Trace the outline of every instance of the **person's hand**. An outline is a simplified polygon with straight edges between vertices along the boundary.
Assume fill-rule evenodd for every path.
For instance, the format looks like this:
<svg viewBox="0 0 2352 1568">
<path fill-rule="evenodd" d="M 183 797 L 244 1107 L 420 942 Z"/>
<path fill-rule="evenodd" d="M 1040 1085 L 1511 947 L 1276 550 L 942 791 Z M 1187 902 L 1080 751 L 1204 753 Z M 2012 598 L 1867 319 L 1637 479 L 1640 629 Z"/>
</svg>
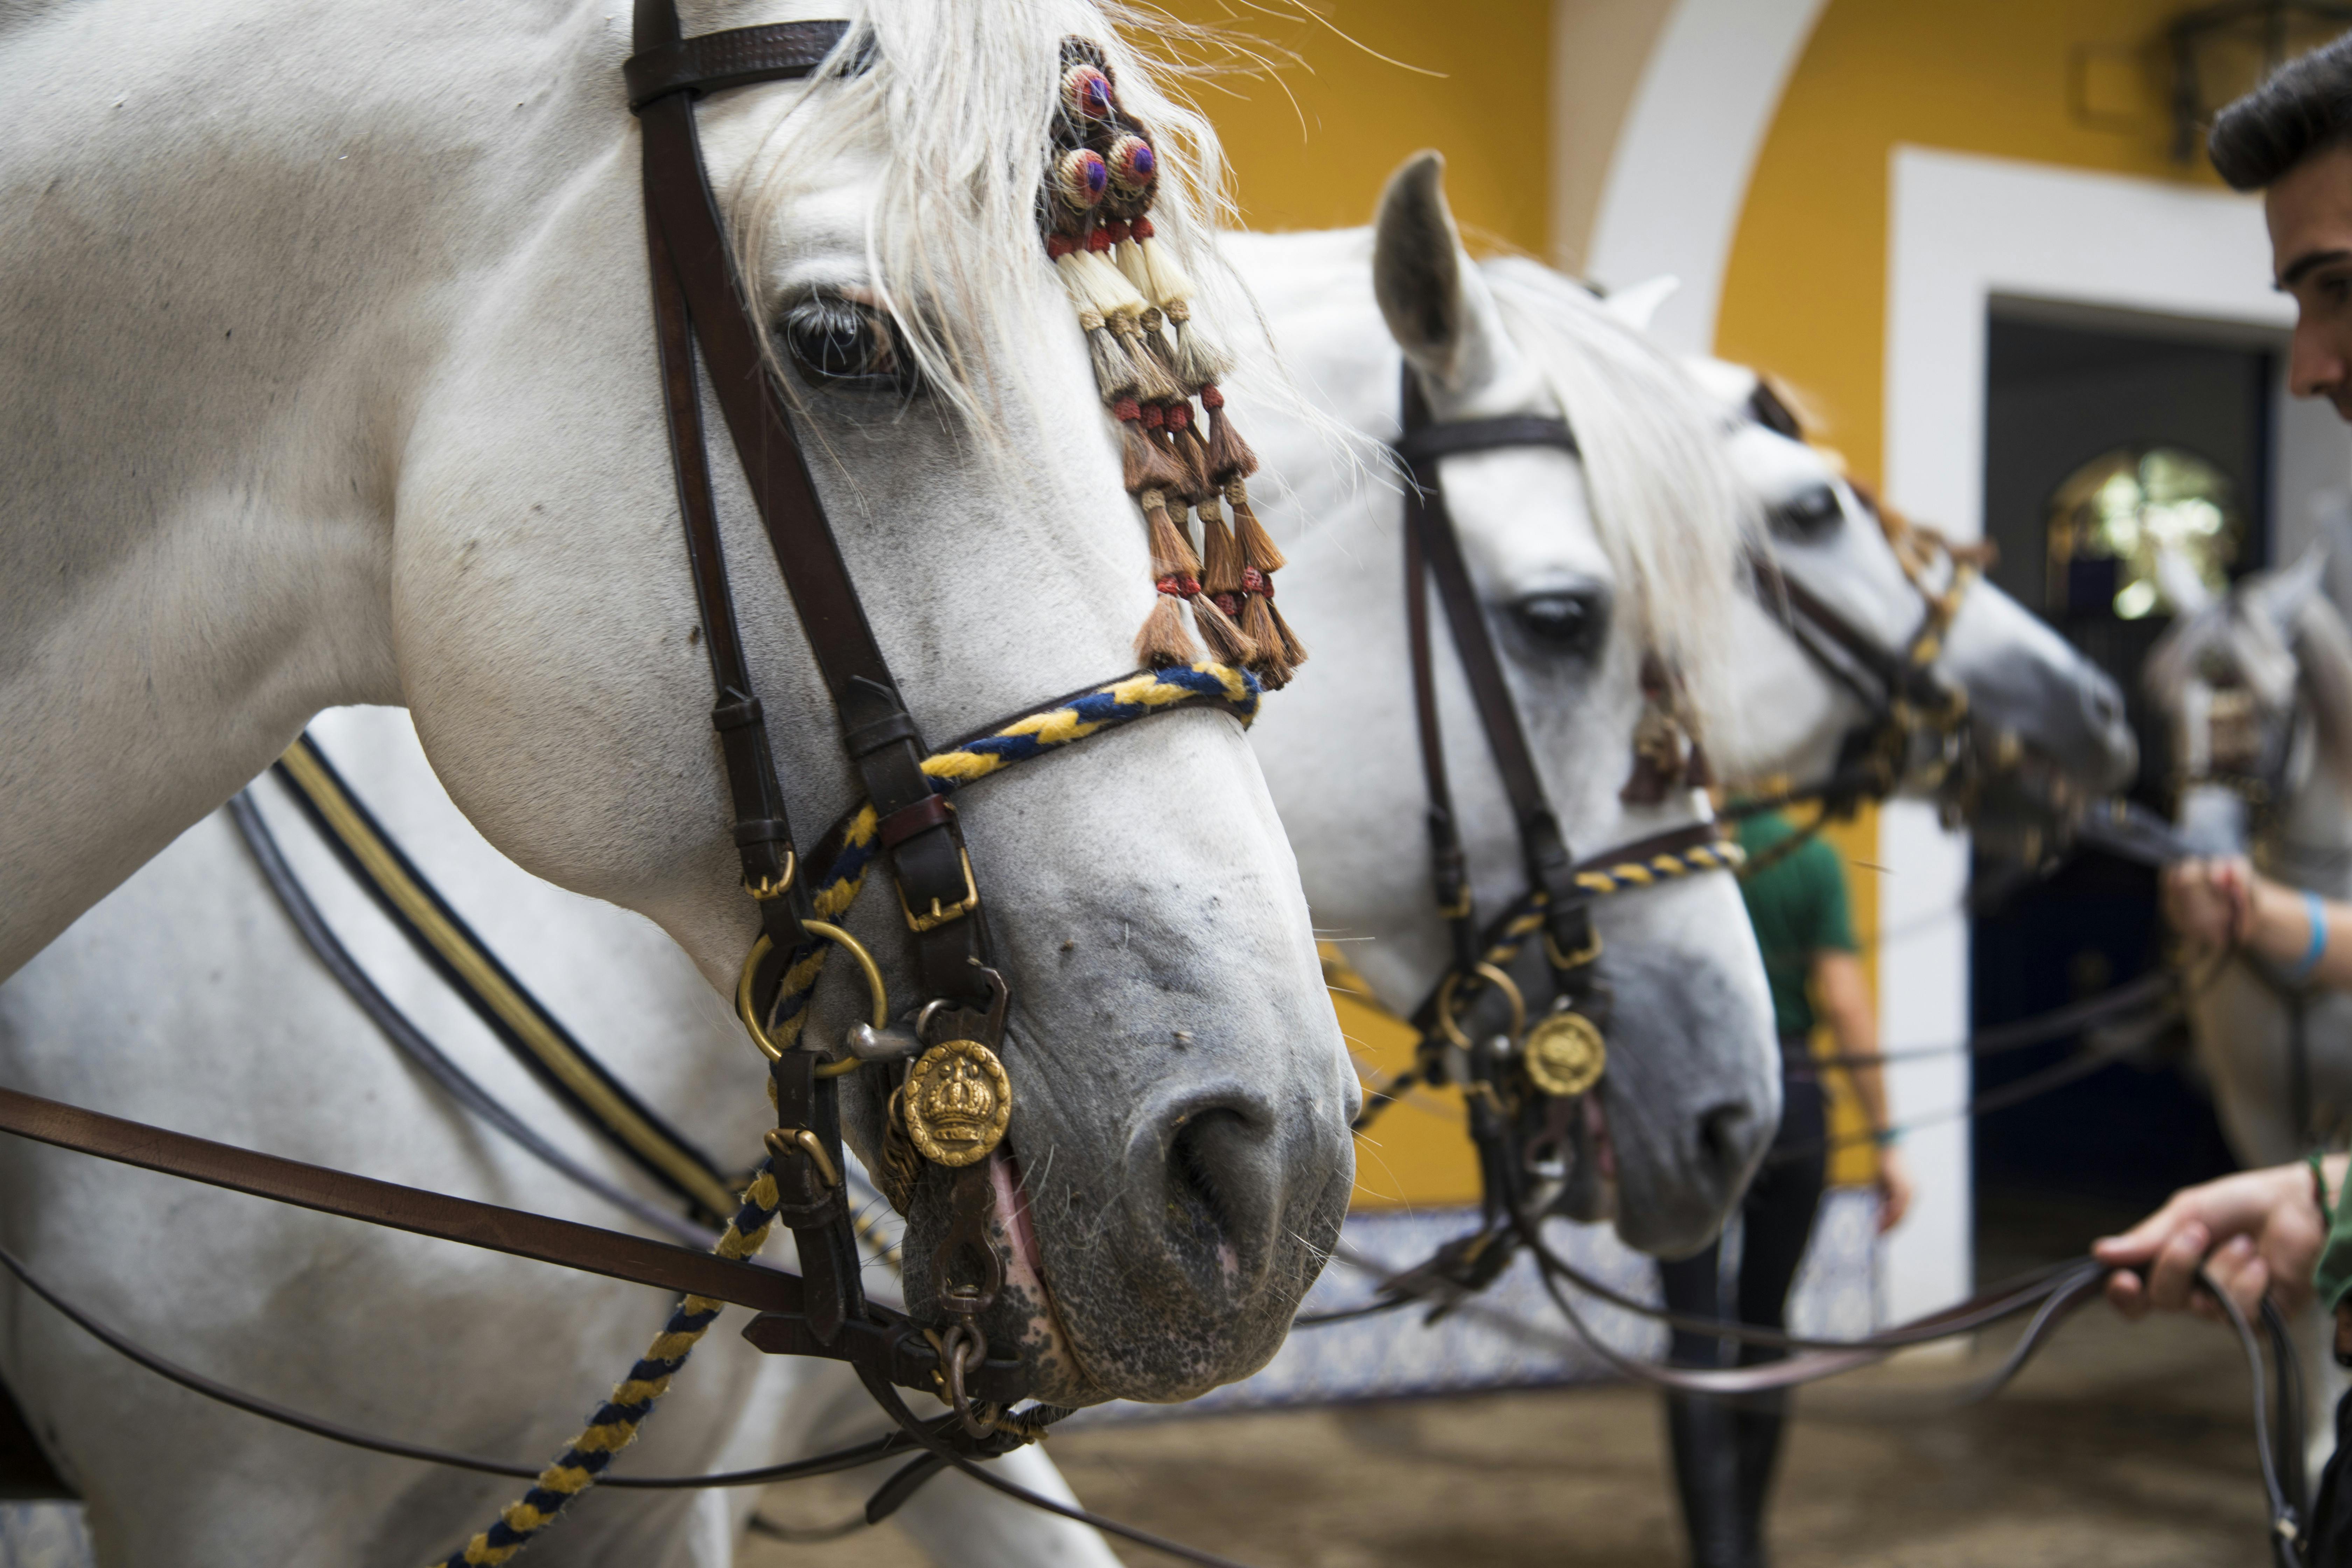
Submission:
<svg viewBox="0 0 2352 1568">
<path fill-rule="evenodd" d="M 2184 859 L 2165 867 L 2161 881 L 2161 906 L 2165 918 L 2178 934 L 2190 943 L 2212 952 L 2239 947 L 2249 936 L 2252 922 L 2253 872 L 2244 857 Z"/>
<path fill-rule="evenodd" d="M 2312 1275 L 2326 1239 L 2310 1168 L 2299 1163 L 2228 1176 L 2177 1192 L 2163 1207 L 2122 1236 L 2095 1241 L 2092 1253 L 2102 1263 L 2126 1268 L 2146 1267 L 2146 1281 L 2129 1271 L 2112 1275 L 2105 1287 L 2109 1300 L 2128 1318 L 2138 1319 L 2151 1310 L 2190 1310 L 2211 1321 L 2221 1318 L 2220 1308 L 2194 1286 L 2199 1263 L 2251 1319 L 2266 1290 L 2284 1310 L 2294 1311 L 2312 1296 Z"/>
<path fill-rule="evenodd" d="M 1901 1223 L 1912 1203 L 1914 1188 L 1907 1163 L 1899 1148 L 1888 1143 L 1879 1148 L 1876 1185 L 1879 1195 L 1877 1229 L 1880 1234 L 1889 1232 Z"/>
</svg>

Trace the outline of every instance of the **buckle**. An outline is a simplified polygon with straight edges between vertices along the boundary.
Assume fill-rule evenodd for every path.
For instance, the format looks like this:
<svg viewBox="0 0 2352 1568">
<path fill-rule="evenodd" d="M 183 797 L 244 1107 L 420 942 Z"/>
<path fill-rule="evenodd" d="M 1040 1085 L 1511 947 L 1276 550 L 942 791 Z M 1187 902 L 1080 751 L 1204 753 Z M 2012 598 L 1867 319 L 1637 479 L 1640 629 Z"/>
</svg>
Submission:
<svg viewBox="0 0 2352 1568">
<path fill-rule="evenodd" d="M 781 875 L 773 878 L 762 876 L 756 883 L 748 878 L 743 882 L 744 891 L 756 900 L 763 902 L 781 897 L 790 889 L 795 879 L 797 868 L 796 852 L 788 847 Z"/>
<path fill-rule="evenodd" d="M 965 882 L 965 896 L 953 905 L 943 907 L 939 899 L 933 897 L 929 913 L 918 914 L 907 904 L 904 886 L 898 888 L 898 897 L 908 928 L 918 934 L 924 933 L 968 915 L 978 907 L 980 901 L 967 849 L 959 845 L 959 854 Z"/>
</svg>

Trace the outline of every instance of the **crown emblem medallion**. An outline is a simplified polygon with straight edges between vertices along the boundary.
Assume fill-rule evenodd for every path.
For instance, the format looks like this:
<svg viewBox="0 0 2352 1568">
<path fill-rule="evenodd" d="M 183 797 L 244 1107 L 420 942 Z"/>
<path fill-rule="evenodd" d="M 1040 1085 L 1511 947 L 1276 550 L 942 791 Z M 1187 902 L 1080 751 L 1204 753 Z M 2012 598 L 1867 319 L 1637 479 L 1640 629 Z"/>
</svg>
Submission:
<svg viewBox="0 0 2352 1568">
<path fill-rule="evenodd" d="M 1606 1047 L 1599 1029 L 1587 1016 L 1573 1011 L 1559 1011 L 1543 1018 L 1529 1033 L 1524 1044 L 1525 1063 L 1528 1078 L 1541 1092 L 1558 1098 L 1570 1098 L 1588 1092 L 1601 1079 L 1606 1067 Z"/>
<path fill-rule="evenodd" d="M 1003 1140 L 1013 1098 L 1008 1075 L 996 1055 L 979 1041 L 954 1038 L 932 1047 L 916 1062 L 905 1085 L 901 1102 L 909 1138 L 925 1159 L 953 1169 L 980 1162 Z"/>
</svg>

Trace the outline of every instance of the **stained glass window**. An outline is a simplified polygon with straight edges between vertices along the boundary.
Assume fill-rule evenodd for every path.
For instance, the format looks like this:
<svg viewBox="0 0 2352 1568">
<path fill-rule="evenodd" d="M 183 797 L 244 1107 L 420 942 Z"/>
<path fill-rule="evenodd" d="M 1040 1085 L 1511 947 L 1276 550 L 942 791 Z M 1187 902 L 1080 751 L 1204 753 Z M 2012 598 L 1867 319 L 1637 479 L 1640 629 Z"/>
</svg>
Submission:
<svg viewBox="0 0 2352 1568">
<path fill-rule="evenodd" d="M 2126 621 L 2175 613 L 2158 562 L 2167 554 L 2216 594 L 2225 591 L 2243 540 L 2245 524 L 2232 481 L 2215 465 L 2182 448 L 2158 446 L 2114 449 L 2081 466 L 2054 490 L 2045 509 L 2049 601 L 2052 610 L 2070 616 L 2110 616 Z"/>
</svg>

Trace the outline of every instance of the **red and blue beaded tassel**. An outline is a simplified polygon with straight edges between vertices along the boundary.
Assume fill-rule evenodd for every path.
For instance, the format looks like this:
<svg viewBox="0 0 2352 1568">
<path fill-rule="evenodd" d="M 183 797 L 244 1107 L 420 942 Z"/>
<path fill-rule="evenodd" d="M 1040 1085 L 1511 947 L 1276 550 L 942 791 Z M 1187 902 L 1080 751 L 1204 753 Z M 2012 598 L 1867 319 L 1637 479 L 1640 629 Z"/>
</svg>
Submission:
<svg viewBox="0 0 2352 1568">
<path fill-rule="evenodd" d="M 1119 107 L 1115 79 L 1099 48 L 1085 39 L 1066 40 L 1048 197 L 1043 205 L 1046 244 L 1086 331 L 1099 392 L 1119 424 L 1125 484 L 1145 515 L 1157 597 L 1135 644 L 1139 661 L 1152 668 L 1191 663 L 1201 651 L 1183 618 L 1184 605 L 1213 658 L 1251 669 L 1269 689 L 1285 684 L 1306 653 L 1273 608 L 1270 575 L 1284 561 L 1248 507 L 1245 481 L 1257 461 L 1229 423 L 1217 384 L 1230 361 L 1192 321 L 1192 283 L 1152 230 L 1148 215 L 1157 186 L 1157 155 L 1146 133 Z M 1194 550 L 1188 517 L 1198 509 L 1202 547 Z"/>
</svg>

